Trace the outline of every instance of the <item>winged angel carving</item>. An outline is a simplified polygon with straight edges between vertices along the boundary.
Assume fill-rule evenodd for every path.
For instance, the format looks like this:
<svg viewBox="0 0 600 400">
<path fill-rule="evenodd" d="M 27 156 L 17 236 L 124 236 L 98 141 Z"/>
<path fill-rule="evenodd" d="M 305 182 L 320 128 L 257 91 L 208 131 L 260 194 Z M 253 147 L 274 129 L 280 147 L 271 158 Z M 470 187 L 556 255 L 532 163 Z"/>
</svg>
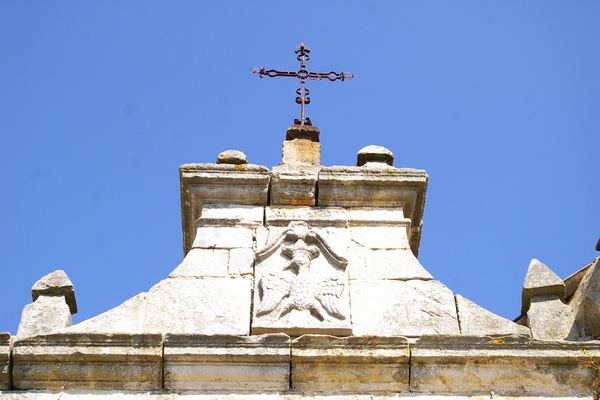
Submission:
<svg viewBox="0 0 600 400">
<path fill-rule="evenodd" d="M 303 221 L 291 221 L 286 230 L 263 249 L 256 253 L 257 260 L 261 260 L 269 256 L 284 243 L 281 249 L 281 255 L 290 260 L 286 263 L 279 263 L 277 268 L 266 271 L 261 277 L 258 284 L 260 302 L 257 309 L 257 316 L 266 315 L 278 309 L 274 318 L 278 319 L 294 310 L 307 311 L 320 321 L 324 321 L 328 315 L 342 321 L 346 318 L 340 306 L 340 298 L 346 285 L 339 281 L 341 273 L 325 274 L 314 271 L 313 261 L 324 253 L 338 271 L 346 268 L 347 260 L 334 253 L 322 236 Z"/>
</svg>

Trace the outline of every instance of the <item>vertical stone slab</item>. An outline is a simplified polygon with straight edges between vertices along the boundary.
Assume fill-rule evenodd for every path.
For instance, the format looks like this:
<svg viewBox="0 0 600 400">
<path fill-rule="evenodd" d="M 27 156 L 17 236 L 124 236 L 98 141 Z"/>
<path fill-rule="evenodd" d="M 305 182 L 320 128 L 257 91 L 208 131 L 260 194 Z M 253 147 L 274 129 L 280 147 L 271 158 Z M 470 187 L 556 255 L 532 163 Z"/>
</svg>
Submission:
<svg viewBox="0 0 600 400">
<path fill-rule="evenodd" d="M 7 332 L 0 332 L 0 391 L 5 390 L 11 389 L 10 384 L 10 373 L 11 367 L 10 363 L 11 341 L 11 335 Z"/>
<path fill-rule="evenodd" d="M 13 349 L 13 385 L 15 390 L 122 390 L 145 391 L 162 389 L 162 335 L 60 333 L 15 341 Z"/>
<path fill-rule="evenodd" d="M 329 336 L 305 335 L 293 340 L 291 356 L 292 366 L 292 389 L 309 392 L 327 392 L 331 393 L 362 392 L 374 393 L 381 392 L 409 392 L 409 343 L 407 339 L 402 337 L 356 337 L 340 338 Z"/>
<path fill-rule="evenodd" d="M 284 391 L 289 389 L 290 338 L 284 334 L 242 337 L 238 336 L 224 336 L 174 335 L 170 334 L 165 337 L 164 358 L 164 386 L 166 390 L 186 391 L 190 390 L 249 391 Z"/>
</svg>

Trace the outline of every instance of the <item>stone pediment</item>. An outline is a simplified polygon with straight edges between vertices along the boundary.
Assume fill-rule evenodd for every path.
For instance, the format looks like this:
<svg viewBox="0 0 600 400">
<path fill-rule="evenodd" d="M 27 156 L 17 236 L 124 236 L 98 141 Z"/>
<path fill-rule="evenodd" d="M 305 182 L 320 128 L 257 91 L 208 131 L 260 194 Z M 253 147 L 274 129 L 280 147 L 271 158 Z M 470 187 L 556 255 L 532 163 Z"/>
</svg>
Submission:
<svg viewBox="0 0 600 400">
<path fill-rule="evenodd" d="M 565 283 L 546 266 L 534 259 L 527 274 L 523 290 L 523 313 L 519 324 L 500 317 L 455 294 L 423 267 L 417 258 L 427 180 L 425 171 L 392 167 L 393 155 L 386 149 L 369 146 L 361 151 L 357 167 L 321 167 L 315 160 L 320 147 L 315 143 L 299 145 L 297 138 L 284 143 L 284 163 L 272 170 L 246 163 L 242 152 L 222 152 L 216 164 L 186 164 L 180 168 L 184 259 L 164 280 L 111 310 L 71 327 L 70 314 L 77 311 L 73 287 L 63 271 L 54 272 L 33 286 L 34 302 L 25 307 L 18 337 L 0 336 L 0 388 L 2 397 L 36 399 L 66 393 L 92 399 L 124 394 L 133 398 L 176 398 L 189 394 L 197 398 L 257 398 L 290 399 L 322 397 L 357 398 L 364 396 L 470 399 L 494 398 L 499 393 L 506 399 L 534 398 L 549 395 L 572 400 L 588 394 L 596 372 L 588 366 L 600 358 L 598 343 L 573 341 L 600 337 L 596 262 Z"/>
</svg>

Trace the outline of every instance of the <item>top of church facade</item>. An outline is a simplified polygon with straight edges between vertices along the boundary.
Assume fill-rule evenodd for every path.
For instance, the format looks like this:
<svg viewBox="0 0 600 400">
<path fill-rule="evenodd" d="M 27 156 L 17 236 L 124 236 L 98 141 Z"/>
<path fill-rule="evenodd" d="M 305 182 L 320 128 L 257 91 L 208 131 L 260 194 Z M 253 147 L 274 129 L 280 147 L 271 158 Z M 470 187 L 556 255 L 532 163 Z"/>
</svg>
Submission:
<svg viewBox="0 0 600 400">
<path fill-rule="evenodd" d="M 321 166 L 319 130 L 304 116 L 307 91 L 302 82 L 300 92 L 301 118 L 286 131 L 281 163 L 271 169 L 248 162 L 242 151 L 228 150 L 219 154 L 214 163 L 183 164 L 180 168 L 181 202 L 184 260 L 152 288 L 91 319 L 72 325 L 70 316 L 77 311 L 74 288 L 64 271 L 54 271 L 32 287 L 32 303 L 25 306 L 16 337 L 0 333 L 0 396 L 9 399 L 57 399 L 62 395 L 91 398 L 120 395 L 136 398 L 174 398 L 190 392 L 199 398 L 253 398 L 259 394 L 273 399 L 310 397 L 361 398 L 371 395 L 432 399 L 444 396 L 454 399 L 523 398 L 583 398 L 591 393 L 600 355 L 600 270 L 598 259 L 563 281 L 539 260 L 531 260 L 523 286 L 521 316 L 514 322 L 500 317 L 455 293 L 434 278 L 418 260 L 428 177 L 424 170 L 394 167 L 394 154 L 384 147 L 372 145 L 358 151 L 356 166 Z M 300 45 L 301 69 L 294 75 L 303 81 L 307 47 Z M 260 69 L 257 73 L 279 77 L 271 70 Z M 331 73 L 330 81 L 350 76 Z"/>
</svg>

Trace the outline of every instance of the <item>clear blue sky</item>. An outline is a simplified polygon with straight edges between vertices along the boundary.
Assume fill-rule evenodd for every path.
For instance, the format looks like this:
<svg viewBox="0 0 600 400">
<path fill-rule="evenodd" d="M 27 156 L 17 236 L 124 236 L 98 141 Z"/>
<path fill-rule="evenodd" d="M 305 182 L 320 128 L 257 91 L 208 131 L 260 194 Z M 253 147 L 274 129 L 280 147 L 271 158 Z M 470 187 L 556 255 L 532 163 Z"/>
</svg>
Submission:
<svg viewBox="0 0 600 400">
<path fill-rule="evenodd" d="M 246 153 L 250 162 L 271 167 L 279 163 L 286 128 L 298 115 L 292 79 L 261 79 L 249 73 L 252 66 L 296 70 L 294 49 L 302 41 L 312 48 L 310 70 L 352 71 L 356 77 L 350 82 L 308 82 L 312 100 L 306 112 L 321 131 L 323 165 L 355 165 L 357 150 L 372 143 L 384 146 L 396 153 L 395 166 L 426 169 L 430 177 L 420 255 L 421 264 L 452 290 L 507 318 L 519 315 L 521 287 L 529 261 L 537 257 L 564 278 L 599 255 L 594 248 L 600 232 L 600 1 L 472 1 L 306 2 L 0 1 L 0 316 L 0 330 L 15 333 L 23 306 L 31 301 L 30 288 L 42 275 L 63 268 L 74 283 L 80 312 L 73 317 L 76 323 L 108 310 L 166 277 L 182 260 L 178 165 L 193 162 L 213 162 L 220 151 L 234 148 Z"/>
</svg>

